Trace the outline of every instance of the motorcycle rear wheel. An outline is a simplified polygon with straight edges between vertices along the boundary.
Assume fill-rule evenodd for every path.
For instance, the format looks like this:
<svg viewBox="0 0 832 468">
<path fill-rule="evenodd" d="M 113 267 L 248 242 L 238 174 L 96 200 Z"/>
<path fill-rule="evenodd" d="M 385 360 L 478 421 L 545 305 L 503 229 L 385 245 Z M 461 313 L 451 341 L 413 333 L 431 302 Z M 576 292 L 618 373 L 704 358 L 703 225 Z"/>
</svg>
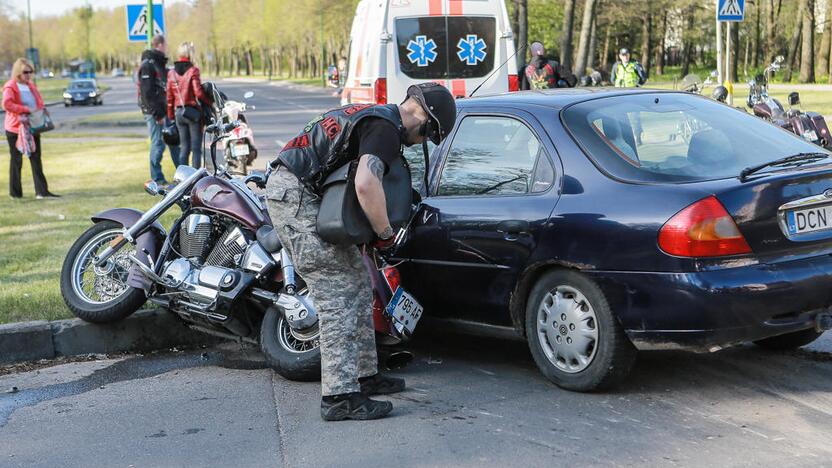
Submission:
<svg viewBox="0 0 832 468">
<path fill-rule="evenodd" d="M 136 250 L 131 245 L 127 245 L 113 255 L 104 267 L 95 267 L 92 263 L 93 257 L 107 246 L 109 242 L 121 234 L 123 226 L 111 221 L 103 221 L 93 225 L 78 238 L 70 249 L 64 261 L 61 273 L 60 287 L 63 298 L 68 307 L 75 316 L 85 321 L 95 323 L 110 323 L 124 319 L 140 308 L 147 301 L 144 291 L 127 285 L 127 278 L 131 264 L 128 255 Z"/>
<path fill-rule="evenodd" d="M 274 307 L 266 312 L 261 325 L 260 345 L 266 360 L 270 367 L 283 377 L 295 381 L 314 381 L 320 379 L 320 332 L 318 327 L 307 333 L 301 334 L 292 331 L 282 313 Z"/>
</svg>

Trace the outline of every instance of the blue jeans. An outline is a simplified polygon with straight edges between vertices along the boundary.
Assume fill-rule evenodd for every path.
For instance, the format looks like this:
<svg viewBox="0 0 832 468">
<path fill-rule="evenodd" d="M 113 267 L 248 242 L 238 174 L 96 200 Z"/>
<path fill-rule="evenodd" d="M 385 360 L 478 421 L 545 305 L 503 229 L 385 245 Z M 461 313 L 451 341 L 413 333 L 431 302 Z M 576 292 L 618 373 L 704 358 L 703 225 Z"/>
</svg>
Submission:
<svg viewBox="0 0 832 468">
<path fill-rule="evenodd" d="M 198 169 L 202 167 L 202 126 L 201 122 L 193 122 L 184 117 L 184 108 L 180 107 L 175 110 L 175 120 L 178 130 L 180 138 L 180 158 L 183 164 L 188 164 L 188 157 L 191 156 L 191 166 Z"/>
<path fill-rule="evenodd" d="M 150 170 L 151 178 L 158 183 L 166 182 L 166 180 L 161 167 L 161 163 L 165 146 L 162 136 L 162 124 L 159 124 L 152 115 L 145 114 L 144 116 L 148 129 L 151 142 L 149 155 L 150 163 Z M 181 165 L 179 157 L 179 146 L 169 146 L 170 155 L 175 167 Z"/>
</svg>

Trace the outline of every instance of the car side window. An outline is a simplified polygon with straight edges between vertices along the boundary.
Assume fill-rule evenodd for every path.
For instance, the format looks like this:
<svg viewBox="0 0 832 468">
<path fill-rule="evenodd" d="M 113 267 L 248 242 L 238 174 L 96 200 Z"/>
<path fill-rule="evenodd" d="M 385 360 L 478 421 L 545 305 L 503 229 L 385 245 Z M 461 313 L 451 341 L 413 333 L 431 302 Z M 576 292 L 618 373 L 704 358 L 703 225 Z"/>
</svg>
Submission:
<svg viewBox="0 0 832 468">
<path fill-rule="evenodd" d="M 462 120 L 451 144 L 439 181 L 437 196 L 513 195 L 546 191 L 554 179 L 554 170 L 546 155 L 538 138 L 526 125 L 517 119 L 499 116 L 469 116 Z M 545 162 L 537 165 L 538 159 Z"/>
</svg>

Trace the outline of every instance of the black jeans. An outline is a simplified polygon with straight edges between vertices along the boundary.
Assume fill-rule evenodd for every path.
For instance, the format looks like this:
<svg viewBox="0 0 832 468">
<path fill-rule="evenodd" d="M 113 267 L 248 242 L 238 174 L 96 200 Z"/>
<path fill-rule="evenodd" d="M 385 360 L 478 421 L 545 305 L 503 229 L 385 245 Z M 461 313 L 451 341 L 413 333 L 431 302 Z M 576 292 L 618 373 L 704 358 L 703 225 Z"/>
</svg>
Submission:
<svg viewBox="0 0 832 468">
<path fill-rule="evenodd" d="M 9 188 L 9 194 L 13 197 L 22 197 L 23 195 L 21 180 L 22 160 L 24 156 L 16 147 L 18 134 L 6 131 L 6 135 L 9 146 L 10 157 Z M 36 195 L 45 195 L 49 193 L 46 179 L 42 169 L 41 154 L 41 142 L 40 135 L 35 134 L 34 138 L 36 149 L 28 158 L 30 162 L 33 175 L 35 192 Z"/>
<path fill-rule="evenodd" d="M 179 156 L 180 164 L 188 164 L 189 153 L 191 156 L 191 166 L 198 169 L 202 167 L 202 126 L 201 122 L 192 122 L 183 116 L 184 108 L 180 107 L 175 110 L 175 122 L 178 129 L 180 140 L 180 149 Z"/>
</svg>

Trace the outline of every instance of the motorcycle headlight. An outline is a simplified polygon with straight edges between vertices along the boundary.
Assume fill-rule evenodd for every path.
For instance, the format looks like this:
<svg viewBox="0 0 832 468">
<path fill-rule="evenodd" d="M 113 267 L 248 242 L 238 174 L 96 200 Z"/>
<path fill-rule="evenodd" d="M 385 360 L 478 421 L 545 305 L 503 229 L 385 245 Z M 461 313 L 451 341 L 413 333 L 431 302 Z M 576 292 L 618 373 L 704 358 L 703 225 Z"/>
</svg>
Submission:
<svg viewBox="0 0 832 468">
<path fill-rule="evenodd" d="M 71 99 L 71 97 L 72 97 L 70 93 L 66 92 L 64 92 L 62 96 L 67 99 Z"/>
<path fill-rule="evenodd" d="M 89 97 L 96 97 L 96 95 L 97 95 L 95 91 L 93 91 L 89 93 Z"/>
</svg>

